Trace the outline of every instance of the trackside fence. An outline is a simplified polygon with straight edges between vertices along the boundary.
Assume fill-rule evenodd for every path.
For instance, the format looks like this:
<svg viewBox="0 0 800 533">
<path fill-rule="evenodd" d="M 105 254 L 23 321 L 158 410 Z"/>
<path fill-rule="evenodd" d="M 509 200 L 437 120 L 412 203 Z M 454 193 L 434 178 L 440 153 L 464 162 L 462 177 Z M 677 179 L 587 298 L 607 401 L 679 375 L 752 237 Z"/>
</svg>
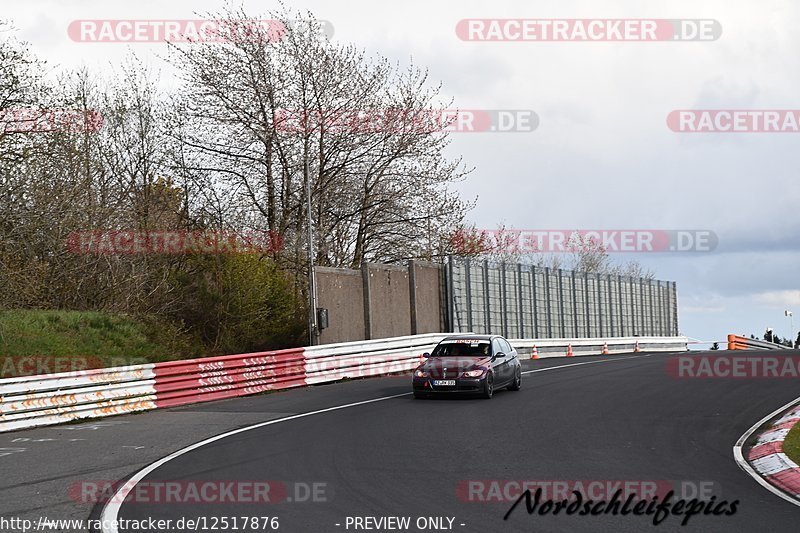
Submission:
<svg viewBox="0 0 800 533">
<path fill-rule="evenodd" d="M 547 339 L 643 336 L 679 336 L 676 282 L 607 274 L 598 274 L 511 263 L 499 263 L 454 257 L 449 257 L 446 267 L 447 314 L 451 331 L 500 334 L 507 338 L 524 338 Z"/>
</svg>

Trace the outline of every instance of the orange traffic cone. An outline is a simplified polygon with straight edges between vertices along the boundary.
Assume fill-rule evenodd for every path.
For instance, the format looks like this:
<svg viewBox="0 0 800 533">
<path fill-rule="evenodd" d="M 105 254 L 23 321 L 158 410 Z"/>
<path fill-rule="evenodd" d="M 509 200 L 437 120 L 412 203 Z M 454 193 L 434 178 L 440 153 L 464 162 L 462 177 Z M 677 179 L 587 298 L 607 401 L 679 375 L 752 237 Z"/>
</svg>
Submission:
<svg viewBox="0 0 800 533">
<path fill-rule="evenodd" d="M 607 343 L 605 340 L 604 343 L 602 351 L 602 355 L 608 355 L 609 353 Z"/>
<path fill-rule="evenodd" d="M 533 346 L 531 358 L 532 360 L 536 360 L 539 359 L 538 350 L 535 344 Z"/>
<path fill-rule="evenodd" d="M 640 352 L 639 345 L 638 339 L 637 341 L 636 339 L 634 351 L 636 353 Z"/>
<path fill-rule="evenodd" d="M 574 356 L 571 344 L 572 343 L 568 344 L 568 350 L 566 356 L 568 357 L 572 357 Z"/>
</svg>

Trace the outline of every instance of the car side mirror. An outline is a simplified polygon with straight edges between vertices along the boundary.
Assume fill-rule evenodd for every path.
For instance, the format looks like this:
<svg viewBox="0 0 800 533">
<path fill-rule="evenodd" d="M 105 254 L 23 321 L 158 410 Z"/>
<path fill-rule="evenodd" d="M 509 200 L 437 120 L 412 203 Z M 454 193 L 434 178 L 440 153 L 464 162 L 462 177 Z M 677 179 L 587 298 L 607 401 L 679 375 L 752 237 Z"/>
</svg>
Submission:
<svg viewBox="0 0 800 533">
<path fill-rule="evenodd" d="M 422 355 L 423 358 L 428 358 L 432 355 L 428 352 L 424 352 Z"/>
<path fill-rule="evenodd" d="M 505 357 L 505 354 L 501 352 L 499 352 L 493 356 L 493 359 L 501 359 Z"/>
</svg>

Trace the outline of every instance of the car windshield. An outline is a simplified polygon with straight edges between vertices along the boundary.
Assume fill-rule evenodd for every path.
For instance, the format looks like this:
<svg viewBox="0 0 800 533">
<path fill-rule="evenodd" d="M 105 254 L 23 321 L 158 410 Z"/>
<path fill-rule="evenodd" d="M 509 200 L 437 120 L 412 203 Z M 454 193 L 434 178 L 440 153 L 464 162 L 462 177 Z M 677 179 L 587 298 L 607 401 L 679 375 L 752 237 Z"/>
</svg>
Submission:
<svg viewBox="0 0 800 533">
<path fill-rule="evenodd" d="M 490 353 L 490 345 L 488 341 L 473 341 L 469 340 L 463 341 L 446 341 L 438 345 L 431 354 L 432 357 L 488 357 Z"/>
</svg>

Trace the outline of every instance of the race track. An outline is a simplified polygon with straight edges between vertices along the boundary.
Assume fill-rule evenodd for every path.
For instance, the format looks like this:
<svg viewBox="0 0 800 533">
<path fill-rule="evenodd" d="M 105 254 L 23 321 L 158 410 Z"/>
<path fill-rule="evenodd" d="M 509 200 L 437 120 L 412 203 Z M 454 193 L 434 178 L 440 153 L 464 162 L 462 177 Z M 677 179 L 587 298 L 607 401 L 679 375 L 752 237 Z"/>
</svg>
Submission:
<svg viewBox="0 0 800 533">
<path fill-rule="evenodd" d="M 278 516 L 279 531 L 320 533 L 357 530 L 346 526 L 348 517 L 411 516 L 411 531 L 418 531 L 414 521 L 419 517 L 452 517 L 452 531 L 795 531 L 800 517 L 800 509 L 767 491 L 736 466 L 731 449 L 737 439 L 763 416 L 800 395 L 796 380 L 675 379 L 667 373 L 668 354 L 633 355 L 526 361 L 521 392 L 499 391 L 492 400 L 468 399 L 414 400 L 409 393 L 409 377 L 388 377 L 319 388 L 316 400 L 291 410 L 292 398 L 308 398 L 298 391 L 192 406 L 191 412 L 218 411 L 220 407 L 280 411 L 293 415 L 354 403 L 358 404 L 285 420 L 276 416 L 269 425 L 242 431 L 188 451 L 154 468 L 139 482 L 145 485 L 163 481 L 234 481 L 273 480 L 288 491 L 280 502 L 224 504 L 123 503 L 117 511 L 125 519 L 231 516 Z M 464 501 L 476 495 L 463 488 L 475 481 L 497 480 L 502 487 L 510 480 L 564 481 L 595 480 L 668 483 L 673 487 L 712 487 L 717 500 L 740 501 L 734 516 L 693 516 L 686 527 L 680 527 L 681 518 L 671 516 L 655 527 L 651 516 L 578 516 L 526 514 L 523 503 L 504 521 L 512 501 Z M 314 502 L 305 489 L 316 485 L 319 491 Z"/>
</svg>

